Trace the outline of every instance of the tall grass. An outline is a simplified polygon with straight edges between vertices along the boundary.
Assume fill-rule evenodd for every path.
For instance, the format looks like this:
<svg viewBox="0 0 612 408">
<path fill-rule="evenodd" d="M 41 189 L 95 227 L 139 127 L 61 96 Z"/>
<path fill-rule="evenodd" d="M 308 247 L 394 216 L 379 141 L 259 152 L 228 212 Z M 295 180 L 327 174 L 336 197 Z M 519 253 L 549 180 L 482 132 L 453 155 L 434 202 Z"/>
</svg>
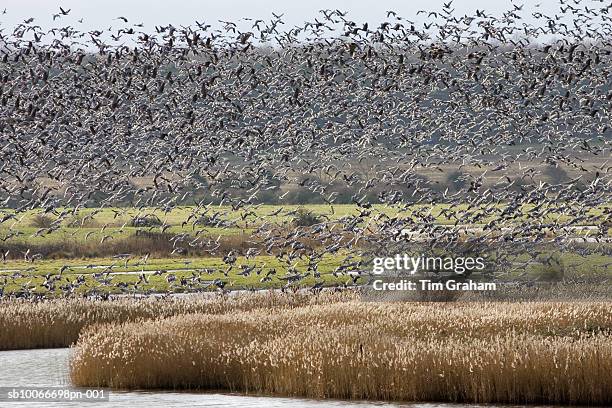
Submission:
<svg viewBox="0 0 612 408">
<path fill-rule="evenodd" d="M 356 295 L 347 292 L 339 293 L 324 292 L 317 297 L 299 293 L 286 294 L 275 292 L 257 294 L 229 296 L 199 296 L 160 298 L 125 298 L 109 301 L 83 299 L 75 298 L 38 301 L 14 300 L 0 300 L 0 350 L 40 348 L 68 347 L 76 341 L 81 331 L 89 325 L 103 323 L 139 322 L 144 320 L 193 313 L 220 314 L 236 311 L 246 311 L 258 308 L 273 310 L 281 308 L 290 308 L 324 302 L 348 300 Z"/>
<path fill-rule="evenodd" d="M 400 303 L 370 303 L 351 301 L 272 310 L 231 311 L 223 314 L 190 314 L 140 323 L 105 324 L 87 327 L 77 343 L 71 365 L 71 380 L 77 386 L 105 386 L 117 388 L 219 389 L 291 396 L 366 399 L 378 400 L 533 403 L 610 405 L 612 401 L 612 315 L 610 302 L 556 303 L 464 303 L 456 304 Z"/>
</svg>

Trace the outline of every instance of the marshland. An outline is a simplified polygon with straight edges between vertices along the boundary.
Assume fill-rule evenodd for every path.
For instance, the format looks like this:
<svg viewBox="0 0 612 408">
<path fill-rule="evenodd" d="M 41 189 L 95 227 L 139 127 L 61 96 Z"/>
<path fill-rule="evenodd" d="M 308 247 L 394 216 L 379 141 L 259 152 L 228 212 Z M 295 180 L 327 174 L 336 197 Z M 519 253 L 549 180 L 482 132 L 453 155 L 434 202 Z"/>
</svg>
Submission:
<svg viewBox="0 0 612 408">
<path fill-rule="evenodd" d="M 193 314 L 140 323 L 106 324 L 83 332 L 76 345 L 70 368 L 71 381 L 76 385 L 137 389 L 219 389 L 233 392 L 318 398 L 411 401 L 443 401 L 485 403 L 542 403 L 604 405 L 612 403 L 612 316 L 609 302 L 506 304 L 470 303 L 466 304 L 368 303 L 350 301 L 275 310 L 262 309 L 217 315 Z"/>
<path fill-rule="evenodd" d="M 468 243 L 480 240 L 487 232 L 486 227 L 507 210 L 506 205 L 487 210 L 482 207 L 439 205 L 432 207 L 416 205 L 407 210 L 391 206 L 373 205 L 365 217 L 356 205 L 339 204 L 335 205 L 260 205 L 248 211 L 219 207 L 212 222 L 207 214 L 213 211 L 185 205 L 166 212 L 154 207 L 137 208 L 65 208 L 58 214 L 41 215 L 41 209 L 27 211 L 18 216 L 10 209 L 4 211 L 5 223 L 0 224 L 2 262 L 0 266 L 0 291 L 7 297 L 60 297 L 74 294 L 90 296 L 121 294 L 263 289 L 313 285 L 342 286 L 366 283 L 371 266 L 367 263 L 377 251 L 389 251 L 386 241 L 395 241 L 385 230 L 385 218 L 401 218 L 408 223 L 417 223 L 428 213 L 436 228 L 460 241 Z M 545 211 L 546 221 L 561 220 L 561 225 L 551 224 L 535 258 L 531 256 L 526 243 L 503 259 L 516 265 L 498 274 L 514 279 L 519 275 L 531 279 L 539 277 L 551 256 L 563 264 L 563 277 L 605 280 L 610 271 L 611 231 L 603 227 L 611 215 L 611 206 L 607 203 L 598 206 L 579 219 L 563 213 L 558 206 L 550 205 Z M 520 229 L 532 223 L 527 217 L 537 209 L 530 204 L 517 209 L 513 219 L 502 224 L 507 229 Z M 450 215 L 451 207 L 454 215 L 481 220 L 468 225 L 455 225 Z M 289 240 L 296 248 L 290 258 L 283 253 L 282 243 Z M 358 221 L 368 229 L 352 231 L 345 228 Z M 341 236 L 325 235 L 335 229 L 345 229 Z M 564 248 L 554 242 L 560 238 L 569 242 Z M 421 245 L 426 246 L 431 238 L 424 234 Z M 486 250 L 497 249 L 499 243 L 491 242 Z M 264 243 L 274 238 L 273 246 Z M 327 248 L 338 245 L 333 252 Z"/>
<path fill-rule="evenodd" d="M 261 18 L 217 17 L 211 3 L 182 7 L 180 0 L 161 10 L 157 1 L 91 2 L 90 17 L 81 3 L 71 0 L 42 17 L 39 7 L 11 0 L 0 18 L 0 388 L 23 386 L 100 387 L 114 394 L 107 406 L 256 405 L 332 405 L 444 407 L 484 404 L 612 406 L 612 39 L 612 6 L 596 0 L 554 0 L 481 10 L 464 0 L 428 4 L 424 11 L 410 1 L 396 11 L 385 8 L 386 0 L 368 4 L 364 21 L 333 5 L 302 21 L 277 11 Z M 409 273 L 380 259 L 443 259 L 464 269 L 420 266 Z M 415 290 L 378 290 L 372 281 L 424 278 L 433 285 Z M 443 282 L 479 282 L 493 290 L 450 290 Z M 158 22 L 182 13 L 197 21 Z M 465 267 L 468 258 L 480 260 L 478 271 Z M 96 27 L 95 20 L 113 12 L 106 22 Z M 234 2 L 217 2 L 219 7 L 237 7 Z M 243 2 L 262 11 L 258 2 Z"/>
<path fill-rule="evenodd" d="M 2 349 L 70 347 L 68 383 L 76 386 L 105 387 L 116 390 L 161 390 L 234 393 L 258 396 L 270 395 L 291 397 L 399 401 L 442 401 L 480 403 L 607 405 L 612 402 L 612 304 L 609 300 L 557 301 L 534 300 L 519 302 L 474 300 L 449 302 L 369 301 L 355 291 L 324 291 L 316 295 L 305 293 L 285 294 L 278 292 L 201 297 L 121 299 L 112 301 L 61 299 L 37 302 L 13 301 L 3 304 L 0 320 L 5 329 L 0 337 Z"/>
</svg>

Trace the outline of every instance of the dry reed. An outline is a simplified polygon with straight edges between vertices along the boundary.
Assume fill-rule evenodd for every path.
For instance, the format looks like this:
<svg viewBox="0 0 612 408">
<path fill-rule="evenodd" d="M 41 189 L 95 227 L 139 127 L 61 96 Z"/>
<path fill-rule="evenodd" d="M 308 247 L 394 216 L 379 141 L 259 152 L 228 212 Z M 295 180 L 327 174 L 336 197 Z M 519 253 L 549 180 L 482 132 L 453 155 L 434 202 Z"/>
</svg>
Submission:
<svg viewBox="0 0 612 408">
<path fill-rule="evenodd" d="M 0 300 L 0 350 L 39 348 L 67 347 L 76 341 L 82 329 L 93 324 L 113 322 L 129 322 L 194 313 L 221 314 L 233 311 L 245 311 L 257 308 L 265 308 L 272 310 L 279 308 L 290 308 L 323 302 L 347 300 L 356 296 L 348 292 L 336 293 L 325 292 L 316 297 L 301 293 L 285 294 L 274 292 L 266 292 L 257 294 L 224 296 L 196 295 L 185 297 L 153 298 L 124 298 L 108 301 L 72 298 L 39 301 L 15 300 Z"/>
<path fill-rule="evenodd" d="M 556 303 L 466 303 L 444 304 L 416 303 L 367 303 L 356 301 L 271 310 L 232 311 L 222 314 L 191 314 L 141 323 L 106 324 L 88 327 L 78 341 L 71 364 L 71 377 L 74 384 L 80 386 L 105 386 L 117 388 L 216 389 L 320 398 L 342 398 L 379 400 L 581 404 L 608 405 L 612 403 L 612 304 L 608 302 Z"/>
</svg>

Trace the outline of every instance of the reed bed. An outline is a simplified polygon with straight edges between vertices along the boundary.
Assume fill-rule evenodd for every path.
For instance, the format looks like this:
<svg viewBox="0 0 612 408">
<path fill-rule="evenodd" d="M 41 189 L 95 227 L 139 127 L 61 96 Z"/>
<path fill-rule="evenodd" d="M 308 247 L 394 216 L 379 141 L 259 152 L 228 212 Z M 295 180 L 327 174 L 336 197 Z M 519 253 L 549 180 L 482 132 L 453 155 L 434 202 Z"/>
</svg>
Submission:
<svg viewBox="0 0 612 408">
<path fill-rule="evenodd" d="M 71 380 L 77 386 L 101 386 L 125 389 L 183 389 L 222 390 L 303 397 L 411 401 L 443 401 L 485 403 L 537 403 L 611 405 L 612 398 L 612 302 L 557 303 L 553 302 L 507 303 L 375 303 L 354 301 L 275 309 L 234 310 L 221 314 L 189 314 L 139 323 L 105 324 L 87 327 L 77 342 L 71 363 Z"/>
<path fill-rule="evenodd" d="M 313 304 L 335 302 L 353 299 L 356 295 L 348 291 L 340 293 L 324 292 L 314 297 L 304 293 L 282 293 L 270 291 L 262 293 L 226 296 L 206 295 L 193 295 L 182 297 L 171 297 L 121 298 L 107 301 L 78 298 L 56 299 L 38 301 L 16 300 L 0 300 L 0 350 L 42 348 L 68 347 L 76 341 L 81 331 L 89 325 L 103 323 L 139 322 L 144 320 L 196 313 L 205 313 L 211 315 L 227 313 L 233 311 L 245 311 L 261 308 L 272 310 L 291 308 Z"/>
</svg>

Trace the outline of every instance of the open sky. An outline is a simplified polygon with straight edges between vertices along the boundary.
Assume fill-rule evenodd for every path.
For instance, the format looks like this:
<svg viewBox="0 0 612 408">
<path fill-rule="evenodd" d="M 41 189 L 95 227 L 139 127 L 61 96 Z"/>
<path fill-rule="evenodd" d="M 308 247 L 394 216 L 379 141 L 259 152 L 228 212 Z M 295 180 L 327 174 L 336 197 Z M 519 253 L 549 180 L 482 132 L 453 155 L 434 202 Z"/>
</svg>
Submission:
<svg viewBox="0 0 612 408">
<path fill-rule="evenodd" d="M 45 28 L 53 26 L 73 25 L 81 31 L 120 25 L 120 21 L 114 20 L 119 16 L 125 16 L 133 23 L 143 23 L 149 28 L 158 25 L 171 23 L 175 26 L 193 24 L 195 20 L 213 24 L 220 20 L 230 20 L 235 21 L 242 17 L 269 18 L 272 12 L 284 13 L 283 21 L 290 27 L 302 23 L 315 17 L 320 9 L 338 9 L 349 12 L 349 17 L 355 21 L 375 23 L 382 21 L 386 16 L 386 10 L 394 10 L 400 15 L 409 19 L 415 17 L 417 10 L 424 9 L 430 10 L 441 9 L 443 0 L 308 0 L 304 1 L 282 0 L 215 0 L 75 0 L 1 0 L 0 5 L 0 13 L 6 7 L 6 14 L 0 14 L 0 22 L 4 27 L 12 27 L 30 17 L 35 17 L 35 23 Z M 454 0 L 452 6 L 458 14 L 474 14 L 476 9 L 485 10 L 489 13 L 498 14 L 513 7 L 509 0 Z M 515 0 L 514 4 L 521 5 L 525 3 L 523 12 L 527 15 L 536 10 L 553 14 L 559 10 L 559 0 Z M 52 15 L 59 12 L 60 6 L 66 10 L 71 9 L 70 14 L 54 22 Z M 589 0 L 589 4 L 602 4 L 595 1 Z"/>
</svg>

